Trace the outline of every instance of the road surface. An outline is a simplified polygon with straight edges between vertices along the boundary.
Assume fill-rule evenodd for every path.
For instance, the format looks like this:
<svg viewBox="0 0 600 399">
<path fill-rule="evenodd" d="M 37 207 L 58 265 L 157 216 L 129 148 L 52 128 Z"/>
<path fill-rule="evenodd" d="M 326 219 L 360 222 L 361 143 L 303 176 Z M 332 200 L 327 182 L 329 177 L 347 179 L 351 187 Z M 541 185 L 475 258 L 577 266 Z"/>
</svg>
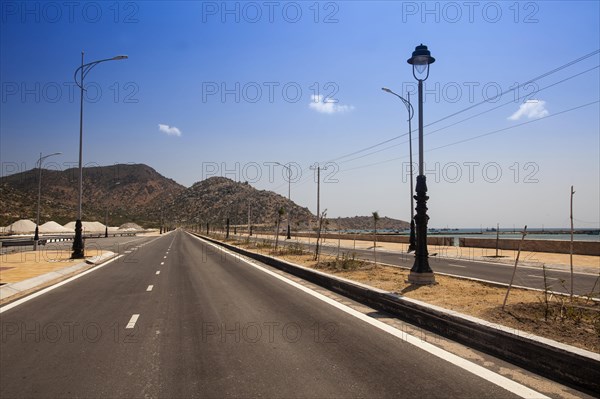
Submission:
<svg viewBox="0 0 600 399">
<path fill-rule="evenodd" d="M 117 398 L 155 397 L 176 398 L 199 397 L 349 397 L 504 398 L 538 396 L 534 391 L 416 339 L 411 340 L 393 329 L 381 327 L 376 320 L 292 282 L 260 265 L 254 265 L 215 249 L 210 245 L 182 231 L 177 231 L 159 237 L 143 239 L 122 252 L 123 256 L 50 291 L 1 308 L 0 398 L 106 397 Z"/>
</svg>

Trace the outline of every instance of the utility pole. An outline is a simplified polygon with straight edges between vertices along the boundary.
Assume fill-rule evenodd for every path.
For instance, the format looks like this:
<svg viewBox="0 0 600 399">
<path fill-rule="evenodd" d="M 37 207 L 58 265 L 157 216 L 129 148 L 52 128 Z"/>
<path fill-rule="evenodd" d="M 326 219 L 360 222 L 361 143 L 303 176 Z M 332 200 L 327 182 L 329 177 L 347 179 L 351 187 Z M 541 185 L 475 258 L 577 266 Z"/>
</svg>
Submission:
<svg viewBox="0 0 600 399">
<path fill-rule="evenodd" d="M 571 185 L 570 204 L 570 300 L 573 301 L 573 232 L 574 228 L 573 219 L 573 197 L 575 193 Z"/>
<path fill-rule="evenodd" d="M 496 250 L 495 257 L 498 258 L 499 256 L 499 223 L 497 223 L 496 233 L 497 231 L 496 238 Z"/>
<path fill-rule="evenodd" d="M 247 221 L 248 227 L 248 232 L 249 236 L 252 236 L 251 218 L 251 214 L 250 199 L 248 199 L 248 223 Z"/>
<path fill-rule="evenodd" d="M 317 214 L 318 218 L 320 214 L 320 168 L 321 167 L 317 166 Z"/>
<path fill-rule="evenodd" d="M 320 167 L 318 163 L 316 163 L 312 166 L 310 166 L 311 171 L 312 170 L 316 170 L 317 172 L 317 216 L 319 219 L 320 215 L 320 171 L 323 170 L 327 170 L 327 167 Z"/>
</svg>

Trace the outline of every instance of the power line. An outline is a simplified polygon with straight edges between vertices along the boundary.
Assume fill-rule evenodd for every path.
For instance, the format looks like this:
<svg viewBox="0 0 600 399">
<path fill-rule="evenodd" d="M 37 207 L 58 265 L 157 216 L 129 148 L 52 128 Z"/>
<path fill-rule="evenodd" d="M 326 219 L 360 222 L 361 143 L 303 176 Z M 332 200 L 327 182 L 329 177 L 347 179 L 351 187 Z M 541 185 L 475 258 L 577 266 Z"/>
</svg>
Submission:
<svg viewBox="0 0 600 399">
<path fill-rule="evenodd" d="M 490 99 L 485 100 L 453 113 L 428 124 L 424 127 L 430 126 L 486 103 L 493 99 L 498 98 L 517 89 L 578 63 L 599 53 L 600 50 L 596 50 L 590 53 L 569 62 L 529 80 L 522 84 L 513 88 L 503 92 Z M 403 134 L 352 152 L 327 161 L 333 163 L 340 160 L 369 150 L 391 142 L 406 136 L 408 136 L 408 132 Z M 433 131 L 424 134 L 429 135 L 440 131 L 492 111 L 506 105 L 514 102 L 510 101 L 495 107 Z M 554 86 L 598 68 L 600 66 L 596 66 L 556 82 L 536 91 L 537 92 Z M 340 163 L 344 163 L 363 158 L 370 155 L 407 143 L 403 142 L 351 159 Z M 395 158 L 370 164 L 344 170 L 343 172 L 377 165 L 405 158 L 404 156 Z M 303 183 L 310 177 L 304 177 L 294 184 L 298 185 Z M 546 117 L 526 122 L 528 123 L 547 118 Z M 287 182 L 273 189 L 276 190 L 288 183 Z M 521 126 L 519 125 L 514 125 L 505 129 Z M 303 169 L 302 173 L 307 172 L 307 169 Z M 518 98 L 520 99 L 528 95 L 525 95 Z M 568 112 L 568 110 L 560 113 Z M 553 114 L 552 116 L 559 114 Z"/>
<path fill-rule="evenodd" d="M 592 105 L 600 102 L 600 100 L 596 100 L 567 110 L 562 111 L 532 120 L 523 122 L 519 124 L 503 128 L 490 132 L 469 138 L 461 140 L 448 144 L 433 148 L 428 151 L 431 151 L 459 144 L 477 139 L 483 137 L 491 135 L 535 122 L 559 115 Z"/>
<path fill-rule="evenodd" d="M 437 147 L 426 150 L 425 152 L 428 152 L 474 140 L 509 130 L 518 127 L 528 124 L 536 122 L 569 112 L 595 104 L 600 102 L 600 100 L 595 100 L 595 101 L 581 105 L 549 115 L 507 127 L 499 129 L 486 133 Z M 402 157 L 398 157 L 370 164 L 358 166 L 356 167 L 343 170 L 342 172 L 346 172 L 359 169 L 375 166 L 386 163 L 406 158 L 409 156 L 404 156 Z"/>
<path fill-rule="evenodd" d="M 515 103 L 514 99 L 489 109 L 481 112 L 440 128 L 424 134 L 426 136 L 433 134 L 448 128 L 472 119 L 503 107 Z M 571 76 L 537 90 L 536 93 L 537 93 L 577 77 L 594 70 L 600 68 L 600 64 L 596 66 Z M 399 147 L 409 141 L 403 141 L 403 142 L 396 144 L 356 157 L 339 162 L 342 163 L 346 163 L 372 155 L 395 147 Z M 515 100 L 519 100 L 529 96 L 529 94 L 525 94 Z M 406 136 L 406 134 L 398 137 Z"/>
<path fill-rule="evenodd" d="M 550 75 L 568 67 L 584 60 L 596 54 L 600 53 L 600 50 L 593 51 L 595 52 L 590 53 L 568 63 L 554 69 L 528 81 L 511 89 L 502 92 L 494 97 L 485 100 L 468 107 L 462 110 L 456 112 L 447 116 L 425 125 L 426 127 L 435 124 L 471 109 L 487 102 L 496 98 L 499 98 L 505 94 L 509 93 L 523 87 L 524 86 Z"/>
<path fill-rule="evenodd" d="M 513 88 L 502 92 L 494 97 L 477 103 L 427 124 L 424 126 L 427 127 L 433 125 L 474 108 L 483 104 L 487 103 L 491 100 L 521 88 L 526 85 L 548 76 L 600 53 L 600 50 L 596 50 L 590 53 L 569 62 L 529 80 L 524 83 Z M 359 150 L 343 155 L 329 161 L 334 162 L 343 159 L 388 143 L 409 134 L 405 133 Z"/>
</svg>

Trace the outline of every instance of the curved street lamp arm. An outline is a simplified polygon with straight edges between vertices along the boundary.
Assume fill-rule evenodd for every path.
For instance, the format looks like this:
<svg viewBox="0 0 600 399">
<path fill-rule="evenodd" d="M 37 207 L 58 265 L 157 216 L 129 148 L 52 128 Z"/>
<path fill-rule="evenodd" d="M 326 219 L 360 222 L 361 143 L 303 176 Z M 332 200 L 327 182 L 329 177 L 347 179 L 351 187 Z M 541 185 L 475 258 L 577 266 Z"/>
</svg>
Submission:
<svg viewBox="0 0 600 399">
<path fill-rule="evenodd" d="M 41 169 L 41 167 L 42 161 L 49 157 L 53 156 L 60 155 L 63 153 L 61 152 L 56 152 L 42 157 L 41 155 L 37 163 Z"/>
<path fill-rule="evenodd" d="M 121 55 L 122 56 L 117 56 L 110 58 L 94 61 L 83 65 L 77 68 L 74 73 L 74 80 L 78 87 L 82 88 L 81 83 L 82 82 L 78 82 L 77 77 L 78 72 L 83 69 L 83 79 L 84 79 L 92 68 L 100 63 L 108 61 L 119 60 L 128 58 L 127 56 Z"/>
<path fill-rule="evenodd" d="M 384 87 L 382 90 L 395 96 L 399 98 L 404 104 L 409 114 L 409 121 L 413 119 L 414 113 L 414 109 L 411 103 L 407 100 L 393 91 L 389 89 Z"/>
</svg>

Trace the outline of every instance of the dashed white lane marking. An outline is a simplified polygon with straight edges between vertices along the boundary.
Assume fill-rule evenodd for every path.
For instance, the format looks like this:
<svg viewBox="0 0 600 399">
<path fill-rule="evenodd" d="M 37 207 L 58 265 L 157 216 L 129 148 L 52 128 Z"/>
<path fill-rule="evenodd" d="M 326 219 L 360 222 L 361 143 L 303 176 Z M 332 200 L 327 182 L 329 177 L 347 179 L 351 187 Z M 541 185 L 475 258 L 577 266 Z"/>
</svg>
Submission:
<svg viewBox="0 0 600 399">
<path fill-rule="evenodd" d="M 159 275 L 160 273 L 160 271 L 156 271 L 156 275 Z"/>
<path fill-rule="evenodd" d="M 133 314 L 125 328 L 127 329 L 131 329 L 134 328 L 137 321 L 140 315 L 138 314 Z"/>
<path fill-rule="evenodd" d="M 164 265 L 164 262 L 161 262 L 161 265 Z"/>
<path fill-rule="evenodd" d="M 539 278 L 543 279 L 544 277 L 545 276 L 531 275 L 527 275 L 527 277 Z M 547 280 L 558 280 L 558 278 L 552 277 L 546 277 Z"/>
<path fill-rule="evenodd" d="M 358 311 L 300 284 L 250 261 L 224 248 L 195 236 L 192 236 L 197 239 L 214 247 L 236 258 L 243 261 L 251 266 L 288 284 L 330 305 L 392 335 L 421 349 L 433 355 L 484 379 L 523 398 L 539 398 L 550 399 L 550 398 L 532 389 L 463 358 L 413 336 Z"/>
<path fill-rule="evenodd" d="M 450 266 L 462 268 L 466 268 L 466 266 L 462 265 L 452 264 L 448 264 L 448 266 Z"/>
<path fill-rule="evenodd" d="M 163 259 L 166 259 L 167 257 L 168 256 L 164 256 Z"/>
<path fill-rule="evenodd" d="M 148 286 L 146 291 L 152 291 L 153 287 L 153 285 L 150 285 Z"/>
</svg>

